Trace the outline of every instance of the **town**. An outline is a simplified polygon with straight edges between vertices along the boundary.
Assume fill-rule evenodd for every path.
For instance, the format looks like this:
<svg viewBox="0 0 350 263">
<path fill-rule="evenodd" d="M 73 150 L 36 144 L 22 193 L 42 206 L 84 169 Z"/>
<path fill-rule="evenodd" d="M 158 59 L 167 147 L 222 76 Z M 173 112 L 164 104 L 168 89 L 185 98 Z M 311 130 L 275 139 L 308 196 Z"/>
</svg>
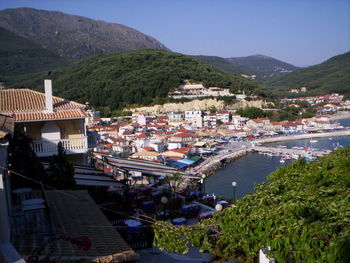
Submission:
<svg viewBox="0 0 350 263">
<path fill-rule="evenodd" d="M 350 13 L 346 1 L 321 1 L 310 4 L 306 1 L 229 1 L 29 1 L 3 0 L 0 6 L 0 263 L 219 263 L 259 263 L 350 262 L 350 191 L 350 57 L 348 35 Z"/>
</svg>

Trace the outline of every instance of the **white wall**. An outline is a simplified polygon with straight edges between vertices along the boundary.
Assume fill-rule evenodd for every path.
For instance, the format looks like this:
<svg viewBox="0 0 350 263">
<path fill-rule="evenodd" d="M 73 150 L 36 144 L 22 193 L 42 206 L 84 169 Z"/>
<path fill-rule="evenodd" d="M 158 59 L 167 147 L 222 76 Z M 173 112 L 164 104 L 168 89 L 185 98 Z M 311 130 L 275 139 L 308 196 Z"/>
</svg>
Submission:
<svg viewBox="0 0 350 263">
<path fill-rule="evenodd" d="M 50 121 L 47 122 L 46 121 L 42 129 L 42 140 L 51 141 L 56 140 L 60 140 L 61 138 L 60 130 L 59 126 L 54 123 L 56 122 Z"/>
</svg>

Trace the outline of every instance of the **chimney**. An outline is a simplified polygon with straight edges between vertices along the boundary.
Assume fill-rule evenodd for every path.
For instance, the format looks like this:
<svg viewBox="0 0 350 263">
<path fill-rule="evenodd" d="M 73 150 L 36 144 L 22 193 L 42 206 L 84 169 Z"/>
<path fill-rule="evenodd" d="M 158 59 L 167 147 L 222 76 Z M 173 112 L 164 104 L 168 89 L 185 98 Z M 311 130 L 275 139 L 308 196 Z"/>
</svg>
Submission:
<svg viewBox="0 0 350 263">
<path fill-rule="evenodd" d="M 48 113 L 53 113 L 53 107 L 52 90 L 52 81 L 48 79 L 46 79 L 44 80 L 45 92 L 45 98 L 46 108 L 45 112 Z"/>
</svg>

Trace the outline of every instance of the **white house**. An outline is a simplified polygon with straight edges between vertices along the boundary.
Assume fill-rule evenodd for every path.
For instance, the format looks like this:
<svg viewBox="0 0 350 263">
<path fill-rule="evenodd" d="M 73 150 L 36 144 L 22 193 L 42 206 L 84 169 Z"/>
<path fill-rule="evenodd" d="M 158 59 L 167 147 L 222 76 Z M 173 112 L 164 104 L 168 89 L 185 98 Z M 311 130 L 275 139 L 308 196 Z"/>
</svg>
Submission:
<svg viewBox="0 0 350 263">
<path fill-rule="evenodd" d="M 45 93 L 43 93 L 28 89 L 4 89 L 0 90 L 0 114 L 8 115 L 14 118 L 15 130 L 24 134 L 32 139 L 32 147 L 38 157 L 47 157 L 57 153 L 57 143 L 62 143 L 68 157 L 73 163 L 85 163 L 88 150 L 88 141 L 86 129 L 86 119 L 88 115 L 85 109 L 85 105 L 81 104 L 58 97 L 52 96 L 52 85 L 51 80 L 45 80 Z"/>
</svg>

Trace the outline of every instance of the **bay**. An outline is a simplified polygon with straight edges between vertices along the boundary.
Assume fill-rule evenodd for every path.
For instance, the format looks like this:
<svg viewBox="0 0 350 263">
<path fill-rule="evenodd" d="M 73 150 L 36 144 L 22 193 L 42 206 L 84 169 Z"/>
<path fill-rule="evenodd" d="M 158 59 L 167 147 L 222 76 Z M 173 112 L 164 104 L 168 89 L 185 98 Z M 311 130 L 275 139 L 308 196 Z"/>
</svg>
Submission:
<svg viewBox="0 0 350 263">
<path fill-rule="evenodd" d="M 236 198 L 238 199 L 243 197 L 246 195 L 255 191 L 254 185 L 260 183 L 267 181 L 267 176 L 281 166 L 290 164 L 293 161 L 287 161 L 283 164 L 279 163 L 280 158 L 278 157 L 268 156 L 256 153 L 250 153 L 238 159 L 222 168 L 211 176 L 205 179 L 205 192 L 209 194 L 214 194 L 218 197 L 221 197 L 225 199 L 233 199 L 233 192 L 232 181 L 237 181 L 236 192 Z M 311 139 L 271 143 L 266 145 L 274 146 L 281 145 L 291 148 L 296 146 L 301 147 L 310 147 L 320 149 L 334 149 L 340 146 L 350 146 L 350 136 L 343 136 L 345 137 L 323 138 L 316 138 L 317 142 L 310 142 Z"/>
</svg>

